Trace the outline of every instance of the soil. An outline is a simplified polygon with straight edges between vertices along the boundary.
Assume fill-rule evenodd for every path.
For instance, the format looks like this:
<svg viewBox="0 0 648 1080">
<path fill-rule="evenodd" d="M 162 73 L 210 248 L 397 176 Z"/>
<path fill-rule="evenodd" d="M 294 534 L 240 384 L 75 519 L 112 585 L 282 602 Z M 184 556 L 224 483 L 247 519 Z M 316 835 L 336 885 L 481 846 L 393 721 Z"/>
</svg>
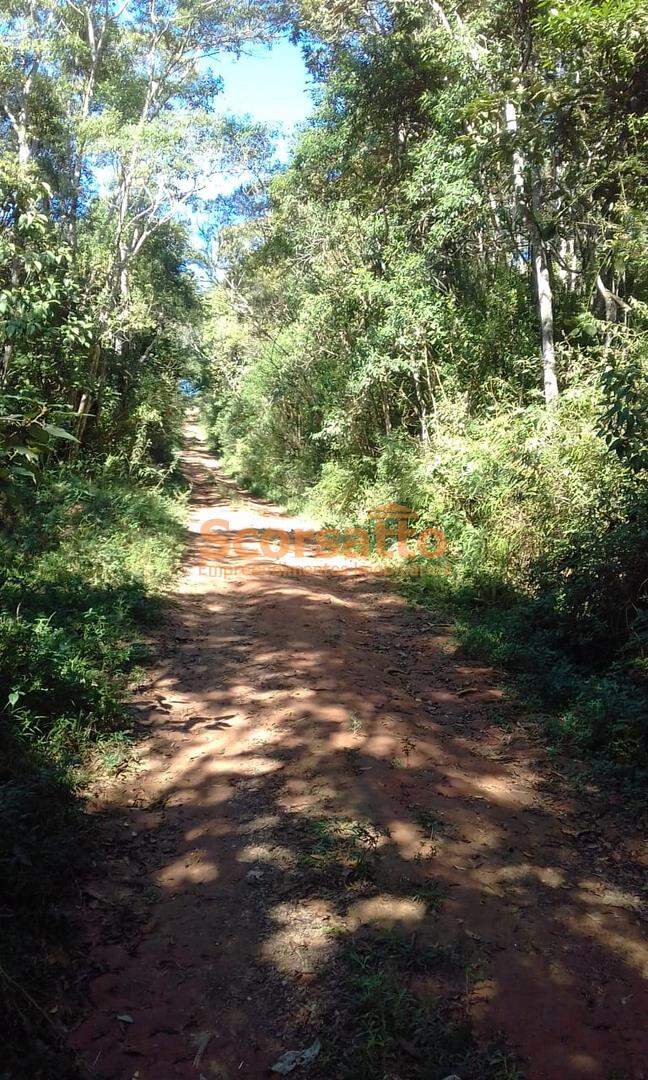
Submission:
<svg viewBox="0 0 648 1080">
<path fill-rule="evenodd" d="M 199 529 L 214 517 L 233 540 L 253 526 L 289 532 L 310 525 L 247 493 L 225 475 L 191 428 L 182 461 L 193 490 L 186 570 L 153 638 L 155 658 L 144 683 L 135 689 L 132 704 L 140 736 L 135 763 L 110 782 L 96 783 L 87 798 L 100 832 L 102 854 L 74 917 L 84 958 L 78 1012 L 68 1042 L 85 1075 L 115 1080 L 265 1076 L 285 1051 L 322 1045 L 313 1062 L 297 1065 L 294 1076 L 444 1076 L 458 1070 L 432 1071 L 403 1038 L 396 1060 L 364 1072 L 334 1056 L 356 1037 L 357 1016 L 345 984 L 345 949 L 368 934 L 397 934 L 418 947 L 457 948 L 462 964 L 436 973 L 412 971 L 406 987 L 451 1020 L 467 1021 L 478 1047 L 489 1047 L 471 1074 L 547 1080 L 648 1077 L 647 990 L 648 949 L 642 934 L 638 883 L 647 858 L 633 818 L 603 792 L 565 782 L 538 734 L 501 690 L 501 674 L 461 656 L 449 626 L 431 612 L 408 605 L 368 563 L 317 556 L 312 546 L 278 560 L 254 561 L 241 545 L 217 574 L 222 549 L 209 550 Z"/>
</svg>

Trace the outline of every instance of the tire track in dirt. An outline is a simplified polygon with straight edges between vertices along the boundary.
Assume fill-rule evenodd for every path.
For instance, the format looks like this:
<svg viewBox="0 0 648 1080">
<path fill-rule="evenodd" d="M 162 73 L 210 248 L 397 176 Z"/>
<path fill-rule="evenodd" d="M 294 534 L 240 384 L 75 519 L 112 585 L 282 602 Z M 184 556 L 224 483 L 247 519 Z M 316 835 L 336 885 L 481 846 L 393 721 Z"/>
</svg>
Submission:
<svg viewBox="0 0 648 1080">
<path fill-rule="evenodd" d="M 137 767 L 110 785 L 96 786 L 89 803 L 104 837 L 105 858 L 86 888 L 76 922 L 86 965 L 87 1000 L 69 1041 L 89 1076 L 151 1080 L 181 1077 L 262 1077 L 283 1051 L 323 1043 L 318 1060 L 295 1075 L 348 1076 L 525 1076 L 532 1080 L 622 1077 L 641 1080 L 646 1071 L 646 951 L 636 890 L 641 842 L 611 817 L 600 818 L 605 802 L 570 798 L 549 767 L 540 745 L 504 703 L 495 672 L 460 657 L 448 629 L 394 595 L 367 566 L 346 571 L 306 555 L 297 567 L 262 567 L 221 579 L 201 573 L 200 525 L 211 516 L 225 519 L 234 536 L 252 524 L 287 530 L 306 524 L 241 491 L 219 471 L 193 429 L 188 437 L 183 466 L 194 487 L 186 572 L 155 638 L 156 664 L 132 700 L 142 731 Z M 431 1065 L 423 1045 L 397 1039 L 398 1059 L 368 1072 L 330 1056 L 358 1036 L 345 982 L 347 945 L 362 957 L 363 942 L 391 932 L 412 943 L 406 986 L 446 1024 L 468 1021 L 484 1046 L 497 1031 L 519 1056 L 519 1068 L 466 1042 Z M 454 962 L 417 968 L 416 952 L 430 948 Z"/>
</svg>

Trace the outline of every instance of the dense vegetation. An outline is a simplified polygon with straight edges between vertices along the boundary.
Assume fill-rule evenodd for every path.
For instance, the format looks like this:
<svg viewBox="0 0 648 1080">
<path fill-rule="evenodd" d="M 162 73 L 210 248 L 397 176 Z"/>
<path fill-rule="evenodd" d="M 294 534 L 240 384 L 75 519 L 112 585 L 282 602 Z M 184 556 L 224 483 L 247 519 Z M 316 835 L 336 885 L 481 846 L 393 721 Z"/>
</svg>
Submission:
<svg viewBox="0 0 648 1080">
<path fill-rule="evenodd" d="M 0 613 L 0 695 L 3 705 L 0 733 L 0 909 L 6 921 L 0 949 L 0 995 L 6 1020 L 5 1038 L 16 1048 L 23 1075 L 41 1075 L 36 1067 L 48 1061 L 51 1075 L 64 1075 L 57 1056 L 56 1022 L 49 1031 L 25 994 L 43 999 L 43 983 L 56 973 L 59 942 L 66 934 L 65 913 L 76 871 L 88 866 L 94 847 L 76 797 L 90 771 L 120 769 L 128 760 L 131 724 L 123 705 L 123 692 L 144 656 L 138 628 L 152 616 L 154 599 L 169 581 L 182 547 L 182 501 L 170 491 L 148 487 L 125 476 L 104 476 L 78 466 L 50 468 L 1 540 Z"/>
<path fill-rule="evenodd" d="M 212 297 L 209 424 L 233 471 L 266 492 L 307 503 L 324 519 L 351 523 L 390 498 L 415 508 L 420 524 L 441 526 L 450 542 L 443 573 L 429 571 L 408 587 L 423 601 L 447 605 L 461 614 L 460 625 L 471 650 L 517 670 L 558 740 L 596 751 L 623 767 L 645 762 L 648 734 L 646 706 L 647 583 L 648 579 L 646 258 L 645 160 L 640 151 L 645 125 L 646 12 L 642 4 L 593 2 L 441 4 L 427 0 L 302 5 L 299 26 L 320 98 L 315 115 L 298 140 L 290 166 L 270 185 L 268 213 L 236 224 L 227 235 L 228 275 Z"/>
<path fill-rule="evenodd" d="M 324 520 L 355 524 L 388 498 L 410 505 L 422 526 L 440 526 L 450 542 L 445 562 L 402 580 L 418 600 L 452 609 L 468 648 L 516 671 L 558 742 L 593 752 L 624 775 L 645 763 L 648 740 L 647 288 L 645 175 L 646 9 L 640 0 L 475 0 L 460 4 L 415 0 L 278 3 L 242 0 L 5 0 L 0 18 L 0 790 L 0 916 L 12 930 L 0 943 L 0 1001 L 8 1006 L 10 1040 L 30 1076 L 46 1051 L 32 1038 L 33 989 L 43 977 L 42 944 L 59 920 L 82 825 L 76 793 L 93 756 L 115 763 L 126 741 L 123 691 L 139 654 L 137 627 L 178 564 L 183 501 L 174 471 L 187 384 L 202 388 L 205 420 L 231 469 L 260 490 L 311 508 Z M 288 28 L 306 52 L 318 103 L 285 168 L 278 168 L 269 131 L 216 112 L 218 55 Z M 193 250 L 196 223 L 208 220 L 219 258 Z"/>
</svg>

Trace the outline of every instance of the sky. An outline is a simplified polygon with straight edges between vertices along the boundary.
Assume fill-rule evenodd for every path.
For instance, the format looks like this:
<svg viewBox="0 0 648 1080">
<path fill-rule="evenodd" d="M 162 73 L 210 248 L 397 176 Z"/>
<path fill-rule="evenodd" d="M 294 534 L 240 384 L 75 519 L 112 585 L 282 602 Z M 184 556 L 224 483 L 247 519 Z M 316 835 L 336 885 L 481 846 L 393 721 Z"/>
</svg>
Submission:
<svg viewBox="0 0 648 1080">
<path fill-rule="evenodd" d="M 310 115 L 314 106 L 308 92 L 307 72 L 299 48 L 286 39 L 281 39 L 269 47 L 257 45 L 248 47 L 244 55 L 237 58 L 229 54 L 209 61 L 208 66 L 223 79 L 224 87 L 217 100 L 217 109 L 222 112 L 239 116 L 250 116 L 252 120 L 284 129 L 287 136 Z M 100 188 L 109 182 L 110 170 L 97 168 L 96 175 Z M 279 160 L 285 157 L 286 142 L 279 137 L 277 147 Z"/>
<path fill-rule="evenodd" d="M 240 57 L 226 55 L 209 61 L 209 68 L 223 79 L 224 87 L 217 100 L 216 108 L 222 112 L 239 116 L 248 116 L 254 121 L 283 129 L 286 138 L 278 137 L 276 144 L 277 160 L 285 162 L 289 159 L 289 137 L 297 125 L 306 120 L 314 108 L 308 89 L 308 77 L 300 49 L 285 38 L 274 43 L 271 47 L 256 45 L 248 47 Z M 185 210 L 182 217 L 189 223 L 193 243 L 198 249 L 203 246 L 201 230 L 209 221 L 209 215 L 201 209 Z M 210 198 L 232 191 L 244 178 L 223 178 L 214 175 L 203 189 L 203 196 Z M 100 190 L 108 186 L 112 175 L 109 167 L 96 167 L 95 178 Z M 196 270 L 197 277 L 201 278 L 201 272 Z"/>
<path fill-rule="evenodd" d="M 239 58 L 227 55 L 208 61 L 211 70 L 222 78 L 224 87 L 216 102 L 217 110 L 240 117 L 249 116 L 252 120 L 283 130 L 285 137 L 279 134 L 276 143 L 276 158 L 285 163 L 289 158 L 290 135 L 301 122 L 305 121 L 314 108 L 308 89 L 308 77 L 300 49 L 287 39 L 282 39 L 269 46 L 251 45 Z M 245 177 L 226 178 L 214 175 L 203 190 L 203 194 L 208 197 L 230 193 Z M 193 241 L 197 247 L 203 246 L 199 231 L 209 220 L 209 215 L 202 210 L 188 211 Z"/>
<path fill-rule="evenodd" d="M 224 79 L 224 91 L 220 97 L 220 106 L 225 112 L 251 116 L 253 120 L 273 125 L 281 124 L 289 130 L 306 118 L 312 109 L 312 102 L 308 94 L 307 74 L 299 48 L 285 38 L 269 47 L 251 46 L 241 58 L 228 56 L 214 63 L 214 70 Z"/>
</svg>

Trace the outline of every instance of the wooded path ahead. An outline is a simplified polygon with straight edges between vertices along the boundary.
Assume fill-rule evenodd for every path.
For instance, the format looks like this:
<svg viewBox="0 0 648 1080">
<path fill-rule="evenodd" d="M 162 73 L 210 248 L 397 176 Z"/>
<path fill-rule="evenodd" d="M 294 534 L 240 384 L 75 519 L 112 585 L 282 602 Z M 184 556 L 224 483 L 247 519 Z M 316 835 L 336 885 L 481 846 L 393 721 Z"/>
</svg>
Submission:
<svg viewBox="0 0 648 1080">
<path fill-rule="evenodd" d="M 101 822 L 106 857 L 85 892 L 78 928 L 88 960 L 88 1006 L 69 1040 L 90 1076 L 145 1079 L 262 1077 L 283 1052 L 322 1044 L 318 1056 L 294 1076 L 342 1076 L 333 1055 L 359 1037 L 348 960 L 401 935 L 413 948 L 404 983 L 447 1025 L 468 1020 L 481 1047 L 495 1036 L 519 1055 L 519 1072 L 531 1080 L 625 1077 L 637 1080 L 647 1074 L 645 953 L 635 888 L 640 844 L 595 794 L 570 799 L 543 751 L 503 699 L 496 672 L 462 659 L 447 628 L 431 613 L 407 606 L 371 568 L 329 565 L 306 551 L 296 567 L 269 564 L 253 573 L 241 563 L 227 579 L 205 574 L 199 527 L 210 518 L 224 519 L 234 537 L 250 526 L 290 530 L 301 523 L 242 491 L 221 473 L 192 428 L 183 459 L 194 488 L 186 573 L 154 637 L 156 660 L 133 702 L 142 732 L 138 765 L 109 786 L 96 786 L 89 803 Z M 400 1040 L 385 1076 L 437 1076 L 415 1040 Z M 491 1066 L 465 1066 L 473 1075 L 514 1076 Z M 437 966 L 417 963 L 416 952 L 439 956 Z M 456 1049 L 458 1065 L 471 1041 Z"/>
</svg>

